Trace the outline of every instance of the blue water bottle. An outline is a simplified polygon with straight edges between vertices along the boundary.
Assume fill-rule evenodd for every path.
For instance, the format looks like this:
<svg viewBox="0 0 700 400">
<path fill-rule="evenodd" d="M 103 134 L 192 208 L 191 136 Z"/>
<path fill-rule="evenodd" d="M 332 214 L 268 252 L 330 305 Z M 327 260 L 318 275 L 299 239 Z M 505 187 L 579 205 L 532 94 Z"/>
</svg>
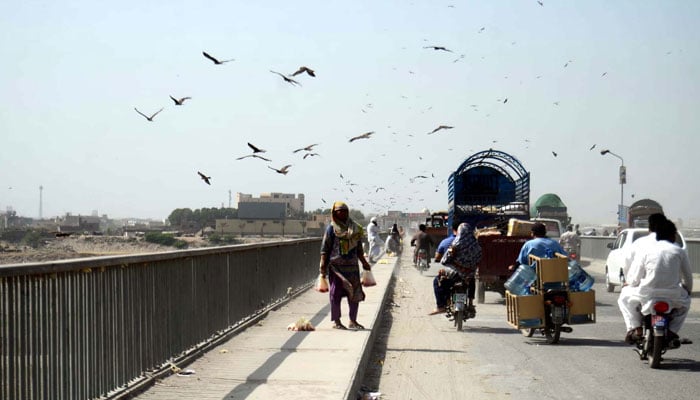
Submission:
<svg viewBox="0 0 700 400">
<path fill-rule="evenodd" d="M 569 286 L 571 291 L 580 291 L 582 292 L 589 291 L 592 287 L 594 283 L 594 278 L 584 270 L 581 267 L 575 260 L 571 260 L 568 264 Z"/>
<path fill-rule="evenodd" d="M 520 265 L 512 276 L 504 283 L 504 287 L 511 293 L 515 295 L 530 295 L 530 287 L 534 282 L 536 278 L 535 270 L 533 267 L 526 265 Z"/>
</svg>

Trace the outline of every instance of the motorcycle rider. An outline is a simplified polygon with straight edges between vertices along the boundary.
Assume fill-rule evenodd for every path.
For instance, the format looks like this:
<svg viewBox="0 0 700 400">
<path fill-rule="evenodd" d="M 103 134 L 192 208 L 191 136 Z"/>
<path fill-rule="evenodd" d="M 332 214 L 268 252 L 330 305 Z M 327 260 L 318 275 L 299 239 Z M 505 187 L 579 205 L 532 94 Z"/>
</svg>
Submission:
<svg viewBox="0 0 700 400">
<path fill-rule="evenodd" d="M 622 286 L 618 300 L 618 305 L 623 316 L 627 331 L 625 342 L 631 344 L 642 334 L 641 321 L 637 315 L 636 304 L 630 304 L 631 299 L 637 295 L 638 288 L 627 285 L 623 280 L 628 278 L 630 268 L 635 258 L 639 258 L 647 249 L 652 248 L 657 241 L 656 233 L 662 223 L 667 220 L 663 213 L 654 213 L 648 217 L 648 226 L 649 234 L 638 239 L 633 242 L 629 251 L 625 256 L 625 262 L 622 268 Z"/>
<path fill-rule="evenodd" d="M 372 217 L 367 227 L 368 241 L 369 244 L 368 259 L 370 263 L 375 263 L 380 256 L 382 249 L 382 241 L 379 234 L 380 230 L 378 226 L 376 217 Z"/>
<path fill-rule="evenodd" d="M 425 250 L 428 265 L 429 267 L 429 256 L 431 248 L 434 244 L 432 239 L 426 232 L 426 224 L 419 224 L 419 231 L 411 238 L 410 245 L 415 247 L 413 255 L 413 262 L 416 266 L 418 262 L 418 253 L 421 249 Z"/>
<path fill-rule="evenodd" d="M 627 284 L 631 289 L 617 300 L 628 328 L 625 338 L 626 343 L 634 344 L 642 335 L 641 329 L 643 314 L 648 314 L 651 306 L 650 300 L 657 298 L 669 301 L 671 309 L 675 309 L 669 328 L 670 333 L 673 338 L 678 338 L 678 334 L 686 318 L 690 306 L 693 278 L 687 253 L 675 243 L 677 231 L 675 224 L 667 219 L 659 223 L 656 235 L 656 243 L 651 244 L 645 250 L 636 252 L 630 268 Z"/>
<path fill-rule="evenodd" d="M 559 253 L 568 257 L 568 254 L 556 240 L 546 237 L 546 226 L 542 223 L 537 222 L 531 227 L 531 235 L 533 238 L 524 243 L 517 259 L 516 263 L 520 265 L 529 265 L 529 255 L 533 255 L 541 258 L 546 256 L 548 252 L 555 253 Z M 516 264 L 509 266 L 509 270 L 513 270 L 517 268 Z"/>
<path fill-rule="evenodd" d="M 476 311 L 473 305 L 474 291 L 475 288 L 473 276 L 482 256 L 481 248 L 474 235 L 473 231 L 468 223 L 461 223 L 458 227 L 456 235 L 454 239 L 445 252 L 440 258 L 440 262 L 446 267 L 440 269 L 437 276 L 433 279 L 433 285 L 436 304 L 436 308 L 428 315 L 433 315 L 445 312 L 451 288 L 458 279 L 464 279 L 469 276 L 468 297 L 467 311 L 473 315 Z"/>
</svg>

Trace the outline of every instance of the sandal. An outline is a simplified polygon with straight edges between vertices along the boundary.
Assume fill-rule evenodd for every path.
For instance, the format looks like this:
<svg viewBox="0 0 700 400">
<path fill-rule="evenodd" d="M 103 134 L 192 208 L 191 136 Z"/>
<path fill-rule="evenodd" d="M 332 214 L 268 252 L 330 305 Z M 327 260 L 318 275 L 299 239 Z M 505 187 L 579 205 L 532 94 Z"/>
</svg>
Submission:
<svg viewBox="0 0 700 400">
<path fill-rule="evenodd" d="M 444 313 L 446 312 L 446 309 L 442 307 L 438 308 L 437 308 L 430 312 L 428 315 L 434 315 Z"/>
<path fill-rule="evenodd" d="M 347 330 L 347 328 L 339 321 L 335 321 L 333 327 L 333 329 Z"/>
<path fill-rule="evenodd" d="M 349 328 L 354 329 L 360 330 L 364 330 L 365 328 L 364 326 L 355 321 L 351 321 L 349 325 Z"/>
</svg>

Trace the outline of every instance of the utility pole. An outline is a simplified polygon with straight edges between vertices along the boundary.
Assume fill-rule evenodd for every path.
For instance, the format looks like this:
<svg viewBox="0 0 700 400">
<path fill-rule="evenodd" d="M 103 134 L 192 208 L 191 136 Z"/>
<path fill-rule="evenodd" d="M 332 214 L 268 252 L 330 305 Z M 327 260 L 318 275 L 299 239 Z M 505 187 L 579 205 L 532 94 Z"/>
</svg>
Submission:
<svg viewBox="0 0 700 400">
<path fill-rule="evenodd" d="M 41 220 L 43 217 L 43 185 L 41 185 L 39 186 L 40 194 L 39 215 L 39 219 Z"/>
</svg>

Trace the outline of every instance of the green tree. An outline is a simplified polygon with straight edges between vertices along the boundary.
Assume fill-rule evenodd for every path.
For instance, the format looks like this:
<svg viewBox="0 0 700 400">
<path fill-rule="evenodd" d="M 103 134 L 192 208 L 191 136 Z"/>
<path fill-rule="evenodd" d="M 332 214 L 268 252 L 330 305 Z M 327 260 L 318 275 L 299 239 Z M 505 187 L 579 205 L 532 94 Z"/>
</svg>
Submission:
<svg viewBox="0 0 700 400">
<path fill-rule="evenodd" d="M 29 246 L 33 248 L 37 248 L 41 245 L 42 241 L 42 237 L 40 233 L 36 231 L 28 231 L 24 236 L 21 241 L 21 244 L 24 245 Z"/>
</svg>

